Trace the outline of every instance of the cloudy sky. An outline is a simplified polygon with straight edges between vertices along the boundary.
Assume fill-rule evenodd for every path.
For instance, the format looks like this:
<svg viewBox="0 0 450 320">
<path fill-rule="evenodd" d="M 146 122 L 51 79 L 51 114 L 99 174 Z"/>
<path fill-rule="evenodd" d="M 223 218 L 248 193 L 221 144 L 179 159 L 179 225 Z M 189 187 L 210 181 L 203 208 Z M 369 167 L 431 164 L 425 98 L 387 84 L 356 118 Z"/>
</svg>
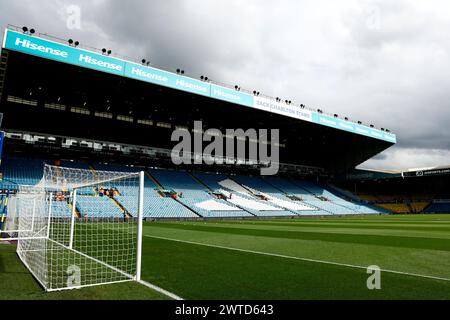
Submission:
<svg viewBox="0 0 450 320">
<path fill-rule="evenodd" d="M 278 96 L 316 108 L 389 129 L 397 135 L 399 143 L 362 166 L 369 168 L 400 169 L 450 164 L 450 2 L 442 0 L 339 0 L 266 0 L 149 0 L 89 0 L 82 1 L 70 0 L 0 0 L 0 22 L 2 27 L 8 24 L 33 27 L 38 31 L 66 38 L 70 37 L 88 45 L 111 48 L 115 53 L 139 59 L 146 56 L 153 64 L 171 68 L 181 67 L 190 75 L 198 76 L 204 74 L 215 80 L 258 90 L 267 95 Z M 76 13 L 79 8 L 80 24 L 76 23 Z"/>
</svg>

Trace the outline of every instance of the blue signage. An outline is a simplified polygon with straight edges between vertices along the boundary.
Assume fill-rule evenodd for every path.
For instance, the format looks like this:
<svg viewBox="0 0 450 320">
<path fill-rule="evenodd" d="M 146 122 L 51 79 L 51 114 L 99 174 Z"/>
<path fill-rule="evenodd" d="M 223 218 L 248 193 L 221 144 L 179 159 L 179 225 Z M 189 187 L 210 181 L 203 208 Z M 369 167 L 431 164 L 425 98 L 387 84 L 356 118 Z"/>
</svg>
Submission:
<svg viewBox="0 0 450 320">
<path fill-rule="evenodd" d="M 388 141 L 391 142 L 396 143 L 396 135 L 388 133 L 383 131 L 357 124 L 337 118 L 329 117 L 331 116 L 321 115 L 316 113 L 316 116 L 313 116 L 313 121 L 319 124 L 354 133 L 370 137 Z"/>
<path fill-rule="evenodd" d="M 50 41 L 16 32 L 10 31 L 8 29 L 6 37 L 5 48 L 37 56 L 66 63 L 110 73 L 118 75 L 123 75 L 125 65 L 124 61 L 88 51 L 83 50 L 79 50 L 75 48 Z"/>
<path fill-rule="evenodd" d="M 234 103 L 246 106 L 253 107 L 254 104 L 252 95 L 235 90 L 223 87 L 217 85 L 211 84 L 211 97 L 214 98 Z"/>
<path fill-rule="evenodd" d="M 132 63 L 127 63 L 125 69 L 125 76 L 135 79 L 147 82 L 165 86 L 169 86 L 170 85 L 168 73 L 164 71 Z"/>
<path fill-rule="evenodd" d="M 150 67 L 144 66 L 138 64 L 127 62 L 125 66 L 125 70 L 124 75 L 131 78 L 168 87 L 201 95 L 210 96 L 210 90 L 211 84 L 186 77 L 173 74 L 173 73 Z"/>
<path fill-rule="evenodd" d="M 298 110 L 296 107 L 273 103 L 259 103 L 253 95 L 243 92 L 179 75 L 170 72 L 107 56 L 40 38 L 13 31 L 7 29 L 3 46 L 8 49 L 48 59 L 122 76 L 195 94 L 206 96 L 236 104 L 264 110 L 312 122 L 342 130 L 374 138 L 396 143 L 396 136 L 389 133 L 314 112 Z"/>
</svg>

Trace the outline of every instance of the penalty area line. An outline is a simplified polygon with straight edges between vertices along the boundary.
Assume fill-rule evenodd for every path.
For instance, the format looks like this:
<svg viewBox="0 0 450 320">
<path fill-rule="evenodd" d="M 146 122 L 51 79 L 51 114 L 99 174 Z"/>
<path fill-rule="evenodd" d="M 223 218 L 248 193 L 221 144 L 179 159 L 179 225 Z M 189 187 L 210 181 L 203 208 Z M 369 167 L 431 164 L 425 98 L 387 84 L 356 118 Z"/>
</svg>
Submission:
<svg viewBox="0 0 450 320">
<path fill-rule="evenodd" d="M 237 248 L 223 246 L 190 241 L 156 236 L 145 235 L 145 237 L 177 242 L 185 243 L 189 244 L 221 249 L 241 252 L 262 255 L 276 257 L 280 258 L 298 260 L 308 262 L 325 264 L 360 269 L 367 270 L 368 267 L 357 265 L 348 264 L 329 261 L 298 257 L 266 252 Z M 450 279 L 448 278 L 439 277 L 426 275 L 411 273 L 399 271 L 384 269 L 380 269 L 380 271 L 396 274 L 415 277 L 444 281 L 450 282 Z"/>
</svg>

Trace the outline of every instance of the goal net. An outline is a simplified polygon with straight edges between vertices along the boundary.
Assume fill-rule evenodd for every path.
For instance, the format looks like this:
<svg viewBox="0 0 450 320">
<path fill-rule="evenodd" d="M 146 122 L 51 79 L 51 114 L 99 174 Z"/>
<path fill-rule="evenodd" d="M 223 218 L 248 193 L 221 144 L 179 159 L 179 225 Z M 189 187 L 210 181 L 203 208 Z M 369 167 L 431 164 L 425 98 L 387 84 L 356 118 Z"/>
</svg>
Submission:
<svg viewBox="0 0 450 320">
<path fill-rule="evenodd" d="M 135 280 L 140 280 L 140 265 L 142 230 L 143 189 L 144 173 L 138 173 L 99 171 L 45 165 L 43 179 L 34 187 L 20 187 L 17 193 L 9 198 L 7 214 L 1 235 L 2 240 L 17 240 L 17 253 L 19 257 L 41 285 L 48 291 L 62 290 Z"/>
</svg>

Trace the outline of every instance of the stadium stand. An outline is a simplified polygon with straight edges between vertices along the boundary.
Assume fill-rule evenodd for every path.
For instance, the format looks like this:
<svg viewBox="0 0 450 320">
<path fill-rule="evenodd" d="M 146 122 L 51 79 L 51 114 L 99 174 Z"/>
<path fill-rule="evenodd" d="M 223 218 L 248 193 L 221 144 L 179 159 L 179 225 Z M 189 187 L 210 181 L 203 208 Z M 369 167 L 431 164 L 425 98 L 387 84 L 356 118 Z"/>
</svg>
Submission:
<svg viewBox="0 0 450 320">
<path fill-rule="evenodd" d="M 176 219 L 181 218 L 198 218 L 199 216 L 172 198 L 163 195 L 158 192 L 160 190 L 160 186 L 151 179 L 149 175 L 146 175 L 144 182 L 145 189 L 144 193 L 145 197 L 144 206 L 144 218 L 172 218 Z M 137 205 L 136 198 L 131 190 L 126 188 L 133 188 L 131 187 L 122 188 L 120 191 L 120 195 L 116 196 L 117 201 L 130 212 L 137 212 Z M 116 167 L 114 171 L 120 171 L 121 167 Z M 135 171 L 129 167 L 128 167 L 124 170 Z"/>
<path fill-rule="evenodd" d="M 87 163 L 80 161 L 74 161 L 60 160 L 62 161 L 57 161 L 56 164 L 61 166 L 64 167 L 71 168 L 86 169 L 90 169 L 90 167 Z"/>
<path fill-rule="evenodd" d="M 87 166 L 90 168 L 97 170 L 109 171 L 126 172 L 137 172 L 144 169 L 144 168 L 132 166 L 121 165 L 111 164 L 101 163 L 97 163 L 92 166 L 93 167 Z"/>
<path fill-rule="evenodd" d="M 230 176 L 230 177 L 218 174 L 199 173 L 195 173 L 195 175 L 199 180 L 204 182 L 215 193 L 224 195 L 228 202 L 246 210 L 247 211 L 256 216 L 272 217 L 285 216 L 295 216 L 296 212 L 287 209 L 274 202 L 268 197 L 264 195 L 258 190 L 253 190 L 235 181 L 236 176 Z M 248 182 L 254 179 L 250 177 L 247 177 Z"/>
<path fill-rule="evenodd" d="M 381 211 L 373 208 L 365 204 L 359 203 L 354 203 L 346 200 L 334 194 L 318 184 L 309 181 L 299 180 L 288 180 L 277 177 L 271 177 L 266 180 L 279 189 L 292 196 L 295 196 L 303 200 L 306 204 L 318 209 L 322 215 L 333 214 L 341 215 L 352 214 L 369 214 L 384 213 Z"/>
<path fill-rule="evenodd" d="M 151 175 L 166 189 L 172 190 L 176 192 L 178 201 L 189 207 L 193 211 L 204 217 L 248 217 L 252 215 L 231 203 L 221 199 L 214 198 L 209 191 L 206 186 L 187 172 L 159 169 L 154 169 L 150 171 Z"/>
<path fill-rule="evenodd" d="M 156 168 L 147 169 L 140 167 L 100 163 L 89 164 L 85 162 L 60 160 L 51 162 L 67 167 L 89 169 L 95 175 L 96 170 L 131 172 L 147 170 L 144 183 L 145 188 L 144 217 L 151 219 L 167 218 L 178 219 L 203 217 L 208 218 L 280 217 L 311 216 L 320 215 L 378 214 L 384 212 L 380 209 L 375 209 L 366 204 L 349 201 L 328 190 L 319 184 L 303 180 L 294 180 L 278 177 L 267 177 L 263 178 L 256 176 L 216 174 L 201 172 L 191 172 Z M 134 194 L 136 186 L 120 186 L 116 195 L 109 197 L 100 195 L 98 190 L 87 189 L 82 191 L 78 200 L 76 211 L 81 218 L 87 211 L 99 217 L 106 216 L 122 217 L 126 215 L 132 215 L 137 212 L 137 202 Z M 44 160 L 17 158 L 9 158 L 5 162 L 2 185 L 7 188 L 20 184 L 35 185 L 42 176 Z M 61 212 L 70 209 L 70 204 L 63 201 L 57 205 Z M 116 186 L 105 184 L 107 188 Z"/>
<path fill-rule="evenodd" d="M 402 214 L 431 213 L 449 213 L 450 209 L 446 204 L 450 201 L 445 199 L 450 199 L 450 193 L 448 187 L 450 175 L 446 174 L 446 167 L 441 170 L 430 170 L 431 174 L 424 175 L 423 171 L 407 171 L 400 174 L 391 174 L 383 177 L 369 178 L 365 175 L 360 178 L 356 178 L 350 181 L 346 180 L 338 182 L 341 189 L 348 190 L 353 190 L 357 196 L 367 202 L 369 206 L 375 206 L 382 210 L 385 210 L 391 213 Z"/>
<path fill-rule="evenodd" d="M 405 214 L 410 213 L 410 208 L 407 204 L 403 203 L 379 203 L 376 205 L 390 211 L 391 212 L 399 214 Z"/>
<path fill-rule="evenodd" d="M 56 217 L 64 217 L 70 216 L 72 208 L 69 205 L 66 201 L 54 201 L 54 202 L 52 205 L 52 215 Z"/>
<path fill-rule="evenodd" d="M 259 177 L 243 176 L 234 176 L 233 179 L 237 182 L 243 187 L 245 192 L 257 198 L 262 199 L 268 204 L 300 215 L 306 212 L 316 211 L 316 208 L 309 206 L 305 203 L 301 201 L 294 201 L 286 196 L 285 194 Z"/>
<path fill-rule="evenodd" d="M 86 216 L 86 212 L 93 216 L 101 218 L 104 217 L 124 217 L 124 211 L 114 203 L 112 199 L 106 196 L 88 196 L 84 195 L 77 198 L 77 209 L 81 216 L 82 217 Z"/>
<path fill-rule="evenodd" d="M 426 213 L 449 213 L 450 211 L 450 200 L 435 200 L 423 211 Z"/>
<path fill-rule="evenodd" d="M 2 189 L 17 189 L 17 185 L 34 185 L 38 183 L 41 179 L 44 165 L 44 161 L 37 159 L 31 159 L 15 157 L 7 158 L 2 162 L 2 181 L 0 185 Z"/>
<path fill-rule="evenodd" d="M 430 202 L 413 202 L 409 204 L 409 205 L 413 213 L 420 213 L 424 212 L 424 211 L 430 204 Z"/>
</svg>

